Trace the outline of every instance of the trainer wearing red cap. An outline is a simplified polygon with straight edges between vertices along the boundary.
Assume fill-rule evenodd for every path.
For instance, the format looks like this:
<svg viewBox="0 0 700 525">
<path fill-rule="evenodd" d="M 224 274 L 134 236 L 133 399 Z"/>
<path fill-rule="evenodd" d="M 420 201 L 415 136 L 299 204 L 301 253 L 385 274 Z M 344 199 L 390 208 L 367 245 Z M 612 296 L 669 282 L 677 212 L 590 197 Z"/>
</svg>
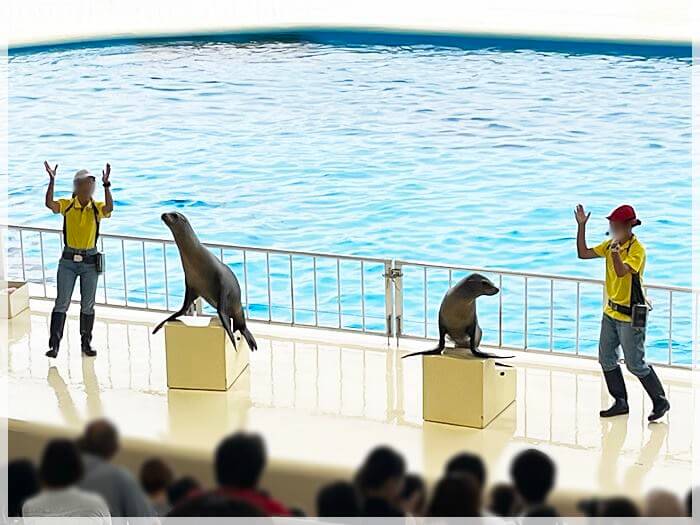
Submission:
<svg viewBox="0 0 700 525">
<path fill-rule="evenodd" d="M 619 349 L 621 345 L 626 367 L 631 373 L 638 377 L 653 403 L 653 409 L 647 420 L 656 421 L 669 411 L 670 406 L 661 383 L 653 368 L 645 360 L 645 342 L 647 305 L 641 284 L 646 258 L 645 250 L 631 229 L 641 224 L 632 206 L 628 205 L 619 206 L 608 216 L 611 238 L 592 248 L 588 248 L 585 239 L 585 226 L 590 216 L 579 203 L 575 211 L 575 217 L 578 224 L 577 241 L 578 258 L 585 259 L 604 257 L 606 261 L 605 287 L 607 299 L 602 318 L 599 345 L 599 360 L 609 392 L 614 399 L 614 404 L 608 409 L 600 412 L 600 417 L 610 417 L 629 413 L 627 392 L 619 362 Z"/>
</svg>

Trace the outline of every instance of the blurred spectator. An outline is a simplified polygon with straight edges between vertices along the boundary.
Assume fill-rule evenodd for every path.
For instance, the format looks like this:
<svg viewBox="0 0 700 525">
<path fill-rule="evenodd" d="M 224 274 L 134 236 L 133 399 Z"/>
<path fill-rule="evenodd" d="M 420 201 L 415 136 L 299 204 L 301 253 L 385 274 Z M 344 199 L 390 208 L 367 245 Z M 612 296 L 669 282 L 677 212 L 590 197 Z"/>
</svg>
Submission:
<svg viewBox="0 0 700 525">
<path fill-rule="evenodd" d="M 108 504 L 112 517 L 151 517 L 156 515 L 153 508 L 133 475 L 125 468 L 115 465 L 110 462 L 119 449 L 119 436 L 116 428 L 108 420 L 97 420 L 87 425 L 83 435 L 78 439 L 78 445 L 83 453 L 83 460 L 85 467 L 85 475 L 80 485 L 83 489 L 100 494 Z"/>
<path fill-rule="evenodd" d="M 84 469 L 80 454 L 73 442 L 63 439 L 56 439 L 48 443 L 43 453 L 39 470 L 39 477 L 42 487 L 41 492 L 24 503 L 23 514 L 24 518 L 41 517 L 81 517 L 90 518 L 91 522 L 103 525 L 111 523 L 109 509 L 103 498 L 98 495 L 81 490 L 76 485 L 83 475 Z"/>
<path fill-rule="evenodd" d="M 405 470 L 405 463 L 403 457 L 389 447 L 381 446 L 371 451 L 358 471 L 356 478 L 356 484 L 363 500 L 361 515 L 369 517 L 402 517 L 406 515 L 400 508 L 400 497 L 404 482 Z"/>
<path fill-rule="evenodd" d="M 425 484 L 422 478 L 416 474 L 408 474 L 405 478 L 403 489 L 400 498 L 402 510 L 408 515 L 415 516 L 423 516 L 425 512 L 426 501 L 427 497 Z"/>
<path fill-rule="evenodd" d="M 640 517 L 640 512 L 636 504 L 628 498 L 622 497 L 614 497 L 601 500 L 599 507 L 599 513 L 595 516 L 600 517 Z"/>
<path fill-rule="evenodd" d="M 479 486 L 482 491 L 486 484 L 486 468 L 482 459 L 477 455 L 472 453 L 464 452 L 453 456 L 448 462 L 445 469 L 445 476 L 453 474 L 470 474 Z"/>
<path fill-rule="evenodd" d="M 173 508 L 167 515 L 167 517 L 264 517 L 265 515 L 256 507 L 244 501 L 231 498 L 223 494 L 219 494 L 212 492 L 194 495 L 187 499 L 182 503 Z"/>
<path fill-rule="evenodd" d="M 201 487 L 198 481 L 190 476 L 184 476 L 175 481 L 168 487 L 167 494 L 169 506 L 172 508 L 178 505 L 194 495 L 201 491 Z"/>
<path fill-rule="evenodd" d="M 501 483 L 493 486 L 490 492 L 489 504 L 487 508 L 490 513 L 495 516 L 506 517 L 513 517 L 520 514 L 520 506 L 518 494 L 512 485 Z"/>
<path fill-rule="evenodd" d="M 428 508 L 428 516 L 433 517 L 476 517 L 481 516 L 481 491 L 478 482 L 469 474 L 452 474 L 444 477 L 435 486 L 430 504 Z"/>
<path fill-rule="evenodd" d="M 152 506 L 159 516 L 163 516 L 169 512 L 170 508 L 167 495 L 167 489 L 173 481 L 174 476 L 172 471 L 168 465 L 160 458 L 152 458 L 147 460 L 142 464 L 139 475 L 142 488 L 150 500 Z"/>
<path fill-rule="evenodd" d="M 513 461 L 510 472 L 514 485 L 524 505 L 524 512 L 527 513 L 531 507 L 544 505 L 547 501 L 548 496 L 555 484 L 556 468 L 550 457 L 543 452 L 533 449 L 528 449 L 518 454 Z"/>
<path fill-rule="evenodd" d="M 258 489 L 258 485 L 266 464 L 266 452 L 263 440 L 259 435 L 239 432 L 224 439 L 219 445 L 215 454 L 215 474 L 219 488 L 218 493 L 243 501 L 257 508 L 266 515 L 273 516 L 290 516 L 290 512 L 284 505 Z"/>
<path fill-rule="evenodd" d="M 38 475 L 34 465 L 29 459 L 17 459 L 9 462 L 7 471 L 8 489 L 8 517 L 22 517 L 22 507 L 26 500 L 38 494 L 40 489 Z"/>
<path fill-rule="evenodd" d="M 355 517 L 360 516 L 360 507 L 357 493 L 355 488 L 351 483 L 343 481 L 338 481 L 326 485 L 319 491 L 316 499 L 317 513 L 318 517 Z"/>
<path fill-rule="evenodd" d="M 686 515 L 680 500 L 676 495 L 666 490 L 660 489 L 656 489 L 647 494 L 644 504 L 645 510 L 644 515 L 647 517 L 682 517 Z"/>
</svg>

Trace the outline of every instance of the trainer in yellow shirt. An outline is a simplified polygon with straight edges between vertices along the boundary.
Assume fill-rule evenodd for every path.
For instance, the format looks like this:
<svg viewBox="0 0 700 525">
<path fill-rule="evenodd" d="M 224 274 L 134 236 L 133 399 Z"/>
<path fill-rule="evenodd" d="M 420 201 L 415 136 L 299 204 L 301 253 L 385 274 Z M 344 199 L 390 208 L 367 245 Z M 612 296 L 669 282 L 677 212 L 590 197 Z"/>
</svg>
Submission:
<svg viewBox="0 0 700 525">
<path fill-rule="evenodd" d="M 609 409 L 599 411 L 602 418 L 629 414 L 628 396 L 622 372 L 619 363 L 621 347 L 627 369 L 639 379 L 654 405 L 648 421 L 657 421 L 671 409 L 662 385 L 654 370 L 645 360 L 645 340 L 646 326 L 633 326 L 631 320 L 633 282 L 639 278 L 638 292 L 634 294 L 635 303 L 640 303 L 641 281 L 646 261 L 645 248 L 631 229 L 641 224 L 633 207 L 629 205 L 618 206 L 608 217 L 611 238 L 592 248 L 587 247 L 584 230 L 591 213 L 586 213 L 582 205 L 577 205 L 574 215 L 578 224 L 577 241 L 578 257 L 582 259 L 605 258 L 605 280 L 606 300 L 601 322 L 598 359 L 610 394 L 615 401 Z"/>
<path fill-rule="evenodd" d="M 110 189 L 111 183 L 109 179 L 111 168 L 108 163 L 102 173 L 102 181 L 105 195 L 104 202 L 98 202 L 93 199 L 95 188 L 95 177 L 87 170 L 78 170 L 73 179 L 73 194 L 71 198 L 54 200 L 54 187 L 57 165 L 52 168 L 46 161 L 44 166 L 49 176 L 49 183 L 45 197 L 45 205 L 55 213 L 62 215 L 64 247 L 59 261 L 56 281 L 57 285 L 57 294 L 51 317 L 48 357 L 55 358 L 58 353 L 66 318 L 66 313 L 69 308 L 76 280 L 80 279 L 80 329 L 82 354 L 89 357 L 96 356 L 96 351 L 91 347 L 92 333 L 95 317 L 94 309 L 101 254 L 97 250 L 100 222 L 111 215 L 113 208 L 113 201 Z"/>
</svg>

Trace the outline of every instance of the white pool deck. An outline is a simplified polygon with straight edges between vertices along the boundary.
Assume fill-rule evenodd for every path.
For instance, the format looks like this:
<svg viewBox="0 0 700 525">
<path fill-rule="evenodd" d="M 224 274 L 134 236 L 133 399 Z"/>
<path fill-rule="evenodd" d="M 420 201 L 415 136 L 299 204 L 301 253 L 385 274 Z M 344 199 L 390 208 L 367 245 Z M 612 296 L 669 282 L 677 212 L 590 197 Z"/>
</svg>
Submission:
<svg viewBox="0 0 700 525">
<path fill-rule="evenodd" d="M 243 427 L 264 434 L 271 458 L 264 484 L 284 501 L 312 512 L 314 493 L 322 483 L 340 477 L 347 478 L 374 445 L 389 444 L 405 455 L 410 468 L 435 481 L 448 458 L 461 449 L 481 453 L 488 465 L 490 483 L 507 479 L 510 460 L 521 449 L 536 446 L 552 455 L 559 467 L 555 499 L 571 510 L 574 499 L 587 494 L 626 494 L 637 499 L 653 487 L 666 487 L 682 495 L 691 484 L 694 413 L 690 370 L 659 368 L 673 408 L 666 422 L 650 425 L 644 419 L 651 406 L 637 381 L 628 375 L 631 415 L 601 422 L 597 410 L 609 402 L 596 361 L 521 353 L 513 361 L 518 373 L 517 401 L 484 430 L 422 422 L 421 359 L 399 359 L 406 350 L 426 347 L 426 342 L 402 342 L 400 348 L 387 344 L 387 338 L 250 323 L 260 345 L 244 378 L 227 393 L 167 390 L 163 332 L 151 336 L 151 328 L 163 315 L 116 308 L 99 308 L 95 331 L 96 358 L 80 357 L 77 310 L 70 313 L 64 345 L 55 362 L 45 357 L 50 301 L 32 300 L 32 308 L 6 324 L 8 341 L 6 378 L 8 395 L 9 457 L 36 456 L 49 436 L 75 436 L 87 421 L 104 415 L 119 424 L 125 448 L 117 460 L 134 468 L 149 454 L 162 454 L 172 461 L 180 474 L 192 473 L 211 483 L 211 454 L 220 437 Z"/>
<path fill-rule="evenodd" d="M 606 40 L 628 42 L 688 43 L 692 41 L 693 26 L 698 29 L 698 9 L 694 9 L 692 0 L 589 0 L 585 2 L 563 2 L 559 0 L 498 0 L 458 2 L 451 0 L 420 2 L 405 0 L 357 0 L 353 2 L 318 0 L 201 0 L 197 2 L 165 0 L 61 0 L 11 0 L 5 3 L 8 46 L 15 47 L 87 40 L 157 36 L 228 33 L 313 28 L 349 28 L 382 29 L 415 32 L 516 36 L 556 39 Z"/>
</svg>

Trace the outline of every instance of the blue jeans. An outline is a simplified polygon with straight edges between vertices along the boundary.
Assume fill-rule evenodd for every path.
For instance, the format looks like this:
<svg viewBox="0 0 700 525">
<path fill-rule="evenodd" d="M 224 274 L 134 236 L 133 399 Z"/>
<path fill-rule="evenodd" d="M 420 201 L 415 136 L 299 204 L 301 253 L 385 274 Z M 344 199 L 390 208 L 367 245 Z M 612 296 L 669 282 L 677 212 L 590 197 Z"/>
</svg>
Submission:
<svg viewBox="0 0 700 525">
<path fill-rule="evenodd" d="M 57 280 L 57 295 L 53 311 L 55 312 L 66 313 L 70 305 L 76 279 L 80 278 L 81 314 L 92 315 L 94 312 L 95 298 L 98 279 L 98 275 L 95 264 L 89 264 L 82 262 L 76 262 L 67 259 L 61 258 L 58 265 Z M 97 252 L 95 250 L 88 250 L 89 255 Z"/>
<path fill-rule="evenodd" d="M 601 324 L 598 361 L 605 372 L 613 371 L 619 364 L 619 349 L 621 345 L 626 367 L 631 373 L 640 378 L 647 376 L 651 370 L 645 359 L 645 328 L 635 328 L 631 326 L 631 322 L 617 320 L 603 313 Z"/>
</svg>

